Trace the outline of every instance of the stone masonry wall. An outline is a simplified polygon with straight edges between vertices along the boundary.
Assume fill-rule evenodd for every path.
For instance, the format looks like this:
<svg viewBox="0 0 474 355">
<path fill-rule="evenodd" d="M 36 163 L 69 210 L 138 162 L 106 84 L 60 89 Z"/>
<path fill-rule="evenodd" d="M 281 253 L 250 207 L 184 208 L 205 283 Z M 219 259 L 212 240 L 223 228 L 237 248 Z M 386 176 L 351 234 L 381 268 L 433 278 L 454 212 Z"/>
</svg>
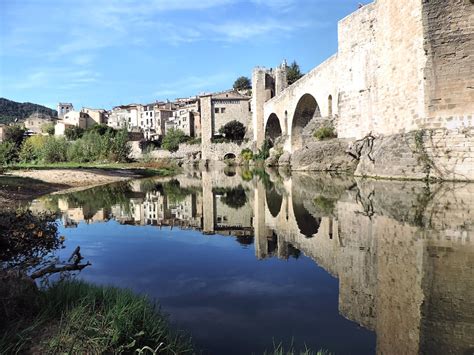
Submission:
<svg viewBox="0 0 474 355">
<path fill-rule="evenodd" d="M 424 70 L 427 112 L 425 119 L 417 123 L 429 128 L 447 127 L 451 129 L 474 126 L 474 3 L 470 0 L 432 0 L 423 2 L 424 34 L 424 48 L 428 57 Z"/>
<path fill-rule="evenodd" d="M 442 129 L 432 130 L 422 130 L 375 139 L 373 149 L 365 148 L 355 174 L 359 176 L 370 176 L 388 178 L 416 179 L 435 178 L 446 180 L 474 180 L 474 128 L 469 129 L 451 130 Z"/>
</svg>

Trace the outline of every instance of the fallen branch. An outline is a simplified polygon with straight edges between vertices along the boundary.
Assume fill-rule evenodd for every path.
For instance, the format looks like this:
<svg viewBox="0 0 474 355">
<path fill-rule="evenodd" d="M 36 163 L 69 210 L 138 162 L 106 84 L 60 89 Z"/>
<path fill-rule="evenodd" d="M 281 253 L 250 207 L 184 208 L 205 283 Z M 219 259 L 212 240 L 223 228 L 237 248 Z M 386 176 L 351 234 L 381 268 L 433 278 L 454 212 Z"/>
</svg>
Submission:
<svg viewBox="0 0 474 355">
<path fill-rule="evenodd" d="M 363 138 L 355 141 L 349 148 L 346 152 L 347 154 L 351 155 L 354 159 L 359 160 L 361 159 L 363 149 L 364 149 L 366 145 L 368 149 L 369 150 L 367 154 L 368 157 L 374 164 L 375 162 L 374 158 L 371 155 L 373 148 L 374 140 L 376 139 L 372 134 L 371 132 Z"/>
<path fill-rule="evenodd" d="M 86 267 L 91 265 L 90 261 L 85 264 L 80 264 L 83 258 L 80 252 L 80 247 L 78 246 L 73 252 L 68 260 L 68 262 L 74 261 L 72 264 L 68 264 L 61 266 L 57 266 L 56 263 L 51 264 L 48 266 L 35 272 L 31 276 L 31 278 L 34 279 L 40 278 L 49 274 L 58 273 L 68 271 L 80 271 Z"/>
</svg>

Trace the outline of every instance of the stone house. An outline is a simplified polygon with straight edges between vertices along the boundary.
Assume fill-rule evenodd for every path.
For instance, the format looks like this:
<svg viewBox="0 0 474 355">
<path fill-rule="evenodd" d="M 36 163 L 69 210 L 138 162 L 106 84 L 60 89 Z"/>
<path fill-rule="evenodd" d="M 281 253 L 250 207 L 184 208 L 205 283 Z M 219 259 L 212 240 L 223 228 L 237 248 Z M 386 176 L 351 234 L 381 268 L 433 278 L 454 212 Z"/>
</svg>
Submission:
<svg viewBox="0 0 474 355">
<path fill-rule="evenodd" d="M 42 134 L 47 132 L 43 132 L 43 128 L 45 124 L 51 123 L 55 123 L 55 119 L 48 115 L 43 113 L 33 113 L 24 121 L 24 125 L 26 129 L 27 129 L 29 134 Z"/>
<path fill-rule="evenodd" d="M 166 131 L 166 122 L 168 122 L 173 115 L 173 111 L 170 104 L 155 103 L 151 104 L 142 106 L 139 115 L 139 127 L 143 132 L 145 139 L 149 140 L 153 140 L 157 139 L 161 136 L 165 135 Z"/>
<path fill-rule="evenodd" d="M 139 128 L 139 114 L 143 109 L 142 105 L 138 104 L 128 104 L 114 107 L 110 112 L 108 118 L 107 125 L 115 129 L 127 128 L 130 131 Z"/>
<path fill-rule="evenodd" d="M 202 133 L 203 139 L 210 139 L 219 134 L 219 129 L 229 122 L 235 120 L 241 122 L 247 129 L 250 125 L 251 119 L 251 98 L 233 90 L 221 92 L 207 95 L 203 95 L 199 97 L 202 129 Z"/>
<path fill-rule="evenodd" d="M 196 97 L 192 97 L 187 99 L 177 99 L 177 106 L 173 117 L 175 124 L 176 128 L 181 130 L 187 135 L 191 137 L 201 137 L 201 118 L 199 101 Z"/>
</svg>

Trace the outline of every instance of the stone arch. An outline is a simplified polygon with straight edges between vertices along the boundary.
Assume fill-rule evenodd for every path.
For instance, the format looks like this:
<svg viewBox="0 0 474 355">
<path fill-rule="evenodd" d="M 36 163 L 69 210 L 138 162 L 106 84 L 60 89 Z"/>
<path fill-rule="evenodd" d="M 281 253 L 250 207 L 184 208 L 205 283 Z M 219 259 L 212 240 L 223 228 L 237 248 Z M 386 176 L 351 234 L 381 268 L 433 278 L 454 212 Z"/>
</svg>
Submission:
<svg viewBox="0 0 474 355">
<path fill-rule="evenodd" d="M 224 155 L 224 160 L 236 159 L 236 155 L 233 153 L 228 153 Z"/>
<path fill-rule="evenodd" d="M 282 135 L 282 130 L 279 118 L 276 114 L 272 113 L 269 117 L 266 124 L 265 129 L 265 139 L 266 139 L 270 140 L 273 145 L 275 141 L 275 140 Z"/>
<path fill-rule="evenodd" d="M 317 233 L 318 233 L 321 221 L 321 218 L 316 218 L 310 213 L 307 210 L 301 202 L 293 202 L 293 211 L 294 215 L 299 231 L 307 238 L 311 238 Z"/>
<path fill-rule="evenodd" d="M 277 190 L 273 183 L 271 187 L 267 187 L 265 191 L 267 208 L 270 212 L 272 216 L 276 218 L 279 214 L 282 206 L 283 201 L 283 197 Z"/>
<path fill-rule="evenodd" d="M 303 144 L 303 131 L 307 124 L 315 117 L 321 117 L 320 109 L 318 104 L 315 98 L 310 94 L 304 94 L 300 99 L 297 104 L 294 114 L 292 122 L 291 139 L 291 146 L 293 152 L 297 150 L 302 148 Z"/>
</svg>

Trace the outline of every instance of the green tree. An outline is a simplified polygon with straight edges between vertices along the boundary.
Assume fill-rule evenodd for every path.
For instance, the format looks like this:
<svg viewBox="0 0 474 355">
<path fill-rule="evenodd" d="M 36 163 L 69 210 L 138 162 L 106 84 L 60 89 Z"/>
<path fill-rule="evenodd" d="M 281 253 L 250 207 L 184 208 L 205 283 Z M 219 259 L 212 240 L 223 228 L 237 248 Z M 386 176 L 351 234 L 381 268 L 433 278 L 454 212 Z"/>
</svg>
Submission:
<svg viewBox="0 0 474 355">
<path fill-rule="evenodd" d="M 167 150 L 173 152 L 177 151 L 179 148 L 179 144 L 182 143 L 186 142 L 189 138 L 182 130 L 178 129 L 170 129 L 166 134 L 162 142 L 162 148 Z"/>
<path fill-rule="evenodd" d="M 8 165 L 9 164 L 16 161 L 17 159 L 18 151 L 14 143 L 7 141 L 3 141 L 5 142 L 0 143 L 0 166 Z"/>
<path fill-rule="evenodd" d="M 41 130 L 43 133 L 47 133 L 49 135 L 54 135 L 55 131 L 55 127 L 53 123 L 46 123 L 41 126 Z"/>
<path fill-rule="evenodd" d="M 246 131 L 245 127 L 241 122 L 234 120 L 227 123 L 219 129 L 219 133 L 223 134 L 226 138 L 231 140 L 234 141 L 240 141 L 244 138 Z"/>
<path fill-rule="evenodd" d="M 236 91 L 251 89 L 251 81 L 248 77 L 242 76 L 238 78 L 237 78 L 234 83 L 233 86 L 234 90 L 238 90 Z"/>
<path fill-rule="evenodd" d="M 302 77 L 303 75 L 301 72 L 300 68 L 296 61 L 293 61 L 289 67 L 287 69 L 287 77 L 288 85 L 291 85 Z"/>
<path fill-rule="evenodd" d="M 108 156 L 109 160 L 121 162 L 126 162 L 128 159 L 132 149 L 129 143 L 129 139 L 128 132 L 126 128 L 124 128 L 115 133 L 115 137 L 111 138 L 112 142 L 110 147 Z M 108 133 L 103 136 L 106 140 L 108 135 L 110 135 L 110 138 L 113 133 Z"/>
<path fill-rule="evenodd" d="M 65 130 L 64 134 L 66 138 L 70 141 L 73 141 L 78 139 L 82 137 L 85 131 L 83 128 L 73 126 L 71 127 L 67 127 Z"/>
<path fill-rule="evenodd" d="M 13 143 L 15 146 L 18 150 L 26 137 L 25 135 L 26 129 L 23 127 L 19 125 L 13 125 L 6 128 L 4 140 Z"/>
</svg>

